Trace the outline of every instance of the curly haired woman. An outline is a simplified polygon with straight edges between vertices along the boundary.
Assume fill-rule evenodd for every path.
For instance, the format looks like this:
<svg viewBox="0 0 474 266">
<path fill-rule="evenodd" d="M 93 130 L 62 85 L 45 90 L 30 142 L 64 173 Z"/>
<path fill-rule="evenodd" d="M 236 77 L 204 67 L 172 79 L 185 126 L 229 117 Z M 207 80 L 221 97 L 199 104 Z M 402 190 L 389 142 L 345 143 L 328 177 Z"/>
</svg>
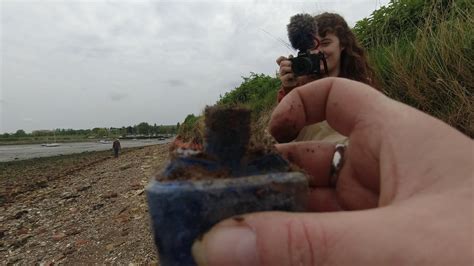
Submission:
<svg viewBox="0 0 474 266">
<path fill-rule="evenodd" d="M 278 93 L 278 103 L 288 93 L 294 88 L 324 77 L 341 77 L 362 82 L 374 87 L 374 74 L 372 69 L 368 64 L 366 54 L 364 50 L 358 43 L 353 32 L 352 32 L 344 18 L 337 14 L 325 12 L 314 17 L 317 23 L 318 29 L 318 34 L 315 39 L 315 47 L 310 51 L 313 53 L 323 53 L 327 62 L 327 75 L 311 75 L 295 77 L 292 71 L 291 62 L 287 57 L 280 56 L 276 61 L 280 68 L 279 74 L 282 86 Z M 316 140 L 328 141 L 335 143 L 345 143 L 347 138 L 337 133 L 325 121 L 308 126 L 301 130 L 295 141 Z M 321 61 L 321 69 L 323 69 L 323 64 Z"/>
</svg>

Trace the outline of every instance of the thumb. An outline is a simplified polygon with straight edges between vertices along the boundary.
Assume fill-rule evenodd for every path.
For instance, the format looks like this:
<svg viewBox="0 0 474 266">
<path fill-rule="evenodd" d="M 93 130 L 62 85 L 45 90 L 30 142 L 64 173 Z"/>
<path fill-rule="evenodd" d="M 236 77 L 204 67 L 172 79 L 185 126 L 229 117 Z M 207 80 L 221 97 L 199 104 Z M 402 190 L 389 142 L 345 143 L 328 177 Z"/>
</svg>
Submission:
<svg viewBox="0 0 474 266">
<path fill-rule="evenodd" d="M 386 228 L 384 216 L 373 210 L 366 211 L 312 214 L 300 214 L 277 212 L 268 212 L 251 214 L 226 220 L 213 227 L 203 238 L 195 242 L 192 249 L 193 255 L 198 265 L 202 266 L 223 265 L 359 265 L 380 265 L 388 263 L 381 257 L 382 251 L 390 247 L 391 243 L 389 236 L 384 236 L 388 230 L 377 230 L 377 225 Z"/>
</svg>

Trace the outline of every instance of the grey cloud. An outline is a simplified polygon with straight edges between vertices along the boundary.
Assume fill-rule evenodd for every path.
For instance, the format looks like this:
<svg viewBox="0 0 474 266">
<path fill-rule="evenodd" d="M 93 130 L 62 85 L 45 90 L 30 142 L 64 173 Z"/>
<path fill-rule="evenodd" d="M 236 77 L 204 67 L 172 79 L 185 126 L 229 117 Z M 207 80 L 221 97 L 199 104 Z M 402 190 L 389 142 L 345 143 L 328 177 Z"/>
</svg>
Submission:
<svg viewBox="0 0 474 266">
<path fill-rule="evenodd" d="M 187 83 L 182 80 L 176 79 L 169 79 L 171 80 L 167 80 L 166 83 L 167 84 L 172 87 L 174 87 L 185 86 L 186 84 Z"/>
<path fill-rule="evenodd" d="M 109 94 L 109 98 L 113 101 L 120 101 L 128 97 L 129 96 L 125 93 L 115 92 L 110 92 Z"/>
<path fill-rule="evenodd" d="M 88 46 L 80 46 L 71 45 L 67 46 L 63 46 L 58 49 L 66 54 L 74 54 L 75 57 L 83 58 L 109 58 L 114 55 L 118 51 L 115 49 L 104 47 L 86 45 Z"/>
</svg>

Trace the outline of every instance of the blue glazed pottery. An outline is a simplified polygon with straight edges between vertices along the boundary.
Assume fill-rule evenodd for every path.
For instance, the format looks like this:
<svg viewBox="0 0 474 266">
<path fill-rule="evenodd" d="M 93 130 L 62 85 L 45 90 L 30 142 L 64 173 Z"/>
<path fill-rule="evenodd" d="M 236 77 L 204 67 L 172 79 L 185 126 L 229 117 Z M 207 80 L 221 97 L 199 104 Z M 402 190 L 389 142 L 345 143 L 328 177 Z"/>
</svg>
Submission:
<svg viewBox="0 0 474 266">
<path fill-rule="evenodd" d="M 191 253 L 191 247 L 194 241 L 221 220 L 246 213 L 265 211 L 304 211 L 308 191 L 307 178 L 300 172 L 287 172 L 234 178 L 193 181 L 177 181 L 161 182 L 154 180 L 150 183 L 147 189 L 147 195 L 156 246 L 158 250 L 160 265 L 195 265 Z"/>
<path fill-rule="evenodd" d="M 248 151 L 250 113 L 242 108 L 208 109 L 206 111 L 206 135 L 203 153 L 189 156 L 178 156 L 172 159 L 164 171 L 150 182 L 146 190 L 155 243 L 159 254 L 160 265 L 195 265 L 191 252 L 192 243 L 209 230 L 213 225 L 227 218 L 247 213 L 266 211 L 288 211 L 297 212 L 306 210 L 307 195 L 309 191 L 307 177 L 301 172 L 292 172 L 288 162 L 275 152 L 262 151 L 252 152 Z"/>
</svg>

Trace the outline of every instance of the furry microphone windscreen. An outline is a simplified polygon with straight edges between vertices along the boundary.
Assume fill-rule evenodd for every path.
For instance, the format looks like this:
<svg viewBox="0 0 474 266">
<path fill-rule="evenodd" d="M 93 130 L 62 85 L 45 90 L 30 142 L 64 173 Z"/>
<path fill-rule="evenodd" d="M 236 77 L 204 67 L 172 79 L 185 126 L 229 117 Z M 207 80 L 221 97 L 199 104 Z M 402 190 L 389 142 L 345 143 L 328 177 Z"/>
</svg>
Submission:
<svg viewBox="0 0 474 266">
<path fill-rule="evenodd" d="M 309 14 L 297 14 L 290 18 L 290 23 L 287 25 L 288 37 L 292 47 L 300 51 L 301 52 L 305 52 L 310 49 L 314 47 L 314 39 L 316 38 L 318 31 L 317 23 L 313 16 Z"/>
</svg>

